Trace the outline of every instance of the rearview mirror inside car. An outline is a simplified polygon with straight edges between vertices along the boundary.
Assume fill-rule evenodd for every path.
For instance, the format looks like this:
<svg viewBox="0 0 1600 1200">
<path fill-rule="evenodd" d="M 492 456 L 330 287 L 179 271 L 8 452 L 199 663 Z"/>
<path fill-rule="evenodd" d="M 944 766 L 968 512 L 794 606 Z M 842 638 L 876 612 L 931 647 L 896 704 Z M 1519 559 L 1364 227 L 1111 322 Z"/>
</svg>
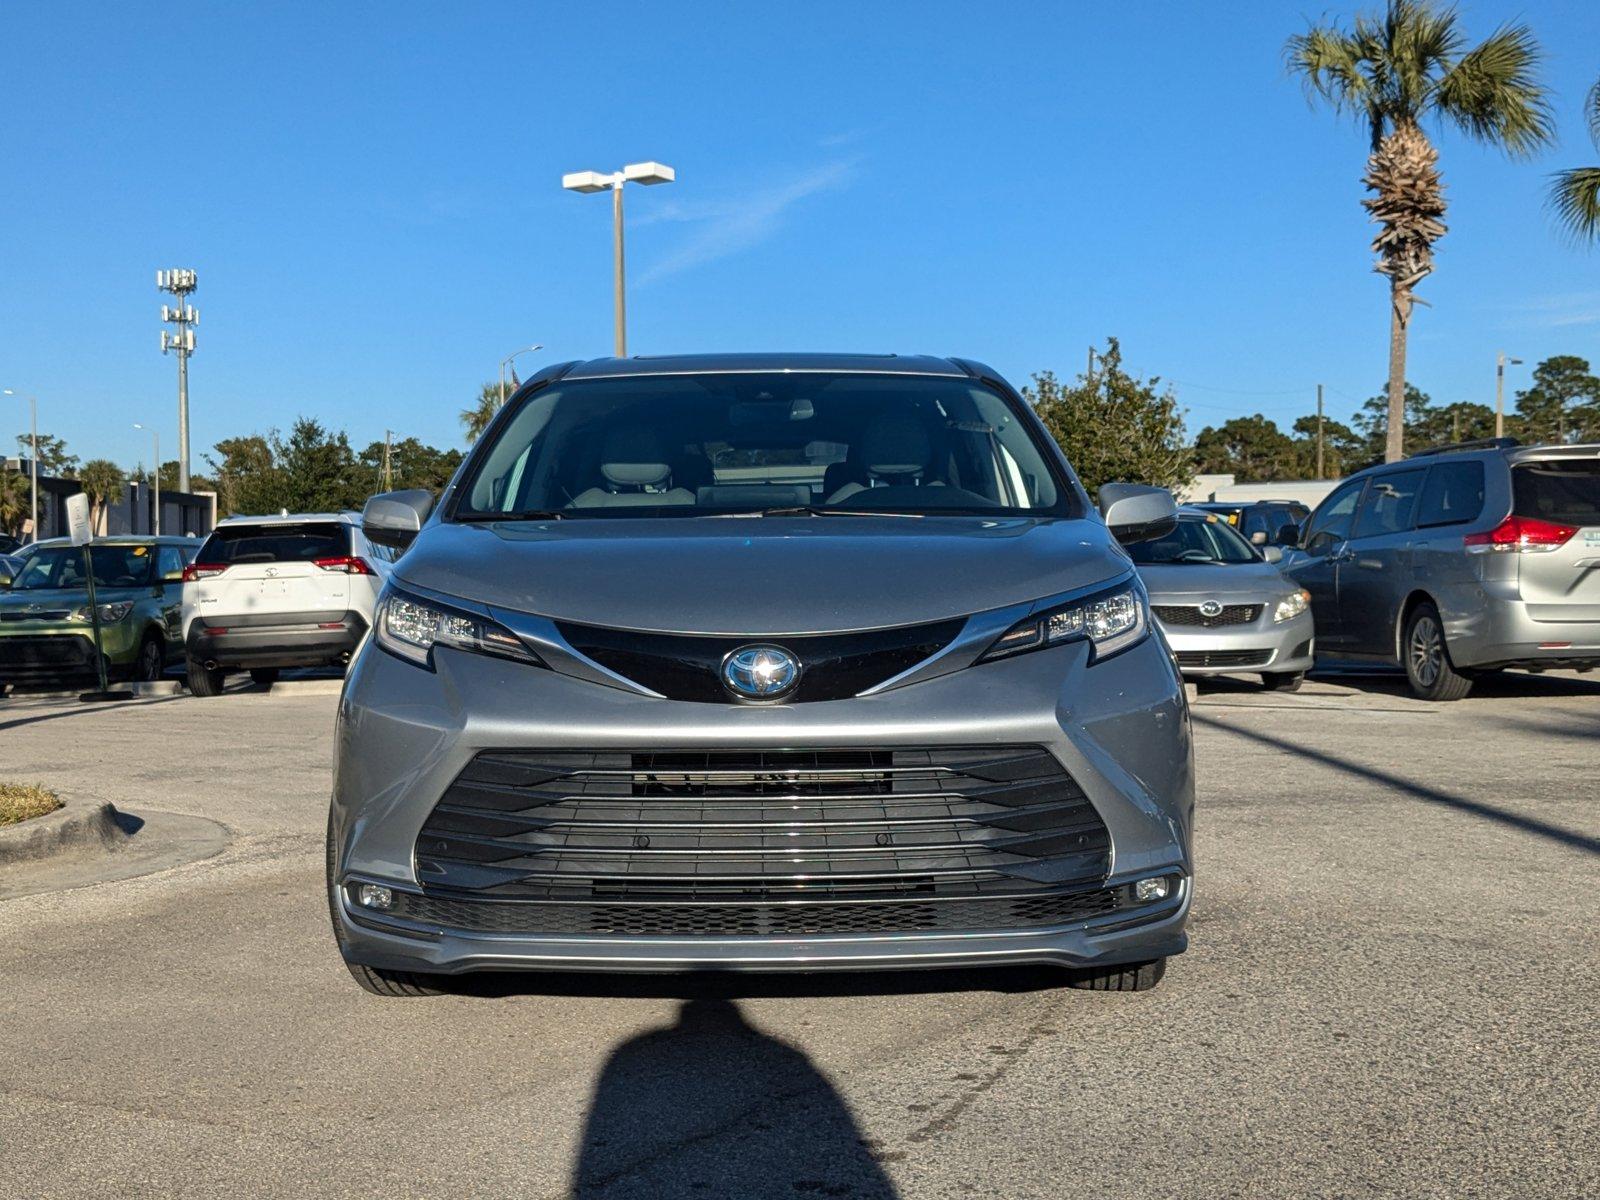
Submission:
<svg viewBox="0 0 1600 1200">
<path fill-rule="evenodd" d="M 1275 540 L 1280 546 L 1289 547 L 1298 547 L 1301 543 L 1301 531 L 1298 525 L 1291 523 L 1281 527 Z"/>
<path fill-rule="evenodd" d="M 1267 535 L 1265 531 L 1261 530 L 1257 530 L 1250 535 L 1249 539 L 1252 545 L 1259 546 L 1264 546 L 1267 542 Z"/>
<path fill-rule="evenodd" d="M 362 517 L 362 530 L 367 539 L 376 544 L 403 550 L 414 540 L 431 510 L 434 500 L 433 493 L 426 489 L 409 489 L 379 494 L 369 499 L 364 507 Z"/>
<path fill-rule="evenodd" d="M 1101 513 L 1114 538 L 1125 544 L 1155 539 L 1171 533 L 1177 526 L 1177 509 L 1171 493 L 1165 489 L 1129 483 L 1107 483 L 1099 489 L 1098 500 Z"/>
</svg>

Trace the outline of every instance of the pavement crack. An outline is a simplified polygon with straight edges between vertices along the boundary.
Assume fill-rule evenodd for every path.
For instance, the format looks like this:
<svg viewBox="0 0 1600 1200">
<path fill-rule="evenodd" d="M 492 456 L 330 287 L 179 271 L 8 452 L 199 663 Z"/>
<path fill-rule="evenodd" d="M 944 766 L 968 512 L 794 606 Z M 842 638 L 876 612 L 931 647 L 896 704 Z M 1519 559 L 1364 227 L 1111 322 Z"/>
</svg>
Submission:
<svg viewBox="0 0 1600 1200">
<path fill-rule="evenodd" d="M 929 1121 L 912 1131 L 906 1139 L 909 1143 L 918 1144 L 931 1140 L 950 1130 L 970 1106 L 1004 1079 L 1024 1056 L 1043 1039 L 1058 1031 L 1048 1024 L 1040 1023 L 1031 1026 L 1023 1037 L 1013 1046 L 998 1045 L 990 1047 L 991 1052 L 1001 1057 L 1000 1064 L 988 1072 L 963 1079 L 964 1086 L 954 1100 Z"/>
</svg>

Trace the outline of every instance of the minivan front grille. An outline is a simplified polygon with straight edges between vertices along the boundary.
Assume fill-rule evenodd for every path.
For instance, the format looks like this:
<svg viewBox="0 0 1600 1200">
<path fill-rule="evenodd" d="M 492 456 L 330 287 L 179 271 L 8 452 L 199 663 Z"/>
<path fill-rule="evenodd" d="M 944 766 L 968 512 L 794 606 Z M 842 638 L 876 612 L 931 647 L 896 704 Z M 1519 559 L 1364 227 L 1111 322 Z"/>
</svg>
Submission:
<svg viewBox="0 0 1600 1200">
<path fill-rule="evenodd" d="M 575 650 L 617 673 L 671 700 L 726 704 L 738 701 L 723 684 L 720 667 L 731 652 L 753 645 L 774 645 L 791 653 L 800 665 L 800 679 L 788 701 L 794 703 L 847 699 L 888 680 L 939 652 L 961 632 L 962 618 L 924 624 L 844 633 L 762 637 L 667 634 L 558 622 L 559 632 Z"/>
<path fill-rule="evenodd" d="M 998 747 L 600 752 L 485 752 L 478 755 L 447 790 L 424 825 L 416 844 L 417 877 L 430 897 L 558 902 L 520 910 L 554 933 L 562 905 L 793 906 L 1061 895 L 1100 888 L 1109 868 L 1110 834 L 1086 796 L 1050 753 L 1039 746 Z M 783 920 L 769 915 L 763 927 L 778 930 Z M 609 911 L 583 921 L 622 919 Z M 1011 919 L 998 907 L 983 919 Z"/>
</svg>

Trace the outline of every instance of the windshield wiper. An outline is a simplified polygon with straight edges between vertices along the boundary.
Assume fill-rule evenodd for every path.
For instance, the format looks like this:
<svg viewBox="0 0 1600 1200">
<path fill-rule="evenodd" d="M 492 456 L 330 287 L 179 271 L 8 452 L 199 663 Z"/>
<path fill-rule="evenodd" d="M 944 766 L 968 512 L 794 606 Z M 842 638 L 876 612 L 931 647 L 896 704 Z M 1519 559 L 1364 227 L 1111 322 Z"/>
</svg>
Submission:
<svg viewBox="0 0 1600 1200">
<path fill-rule="evenodd" d="M 557 520 L 566 519 L 567 513 L 551 510 L 522 510 L 510 512 L 470 512 L 458 514 L 455 519 L 462 522 L 489 522 L 531 520 Z"/>
</svg>

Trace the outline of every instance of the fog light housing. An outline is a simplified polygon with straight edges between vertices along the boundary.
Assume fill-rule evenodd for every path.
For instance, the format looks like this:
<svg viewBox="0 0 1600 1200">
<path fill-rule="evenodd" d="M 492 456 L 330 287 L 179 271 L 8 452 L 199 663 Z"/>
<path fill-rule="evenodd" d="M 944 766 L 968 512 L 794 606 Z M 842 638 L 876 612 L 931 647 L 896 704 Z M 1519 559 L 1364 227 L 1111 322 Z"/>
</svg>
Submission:
<svg viewBox="0 0 1600 1200">
<path fill-rule="evenodd" d="M 382 885 L 370 884 L 361 884 L 358 890 L 358 901 L 361 906 L 378 910 L 387 910 L 391 908 L 393 901 L 393 894 L 390 888 Z"/>
<path fill-rule="evenodd" d="M 1136 901 L 1143 903 L 1164 900 L 1171 894 L 1172 886 L 1172 878 L 1165 876 L 1144 879 L 1137 881 L 1134 886 L 1134 893 Z"/>
</svg>

